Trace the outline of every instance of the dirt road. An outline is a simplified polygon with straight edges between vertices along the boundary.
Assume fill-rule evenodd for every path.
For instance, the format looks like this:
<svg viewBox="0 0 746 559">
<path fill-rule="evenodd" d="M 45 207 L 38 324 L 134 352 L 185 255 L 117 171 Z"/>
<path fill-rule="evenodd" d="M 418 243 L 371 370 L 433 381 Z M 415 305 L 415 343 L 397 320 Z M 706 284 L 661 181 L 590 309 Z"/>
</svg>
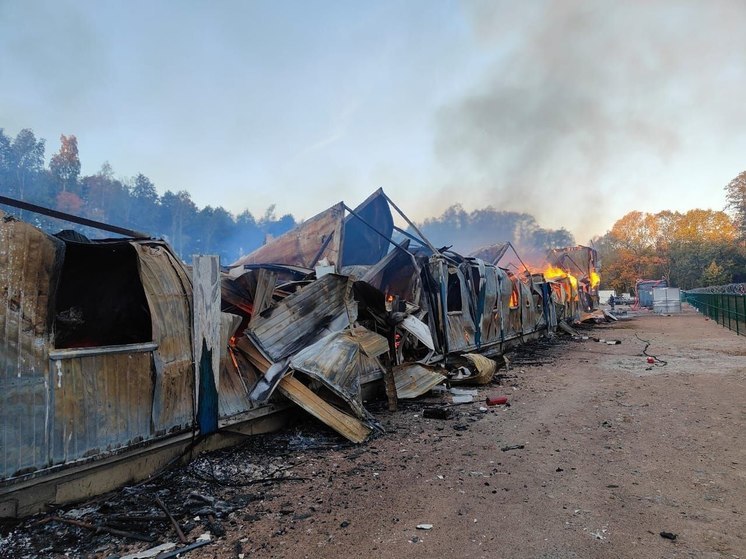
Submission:
<svg viewBox="0 0 746 559">
<path fill-rule="evenodd" d="M 595 328 L 588 335 L 607 340 L 621 340 L 620 344 L 562 338 L 515 352 L 500 384 L 481 388 L 477 403 L 454 406 L 455 417 L 445 420 L 422 418 L 423 408 L 447 397 L 435 396 L 404 405 L 396 413 L 374 410 L 388 433 L 361 447 L 342 445 L 323 448 L 263 438 L 242 449 L 205 458 L 211 478 L 168 477 L 152 490 L 183 504 L 184 492 L 208 493 L 226 503 L 241 503 L 222 517 L 223 537 L 185 557 L 436 558 L 697 558 L 746 557 L 746 341 L 687 308 L 678 316 L 643 315 Z M 237 466 L 269 461 L 293 480 L 246 486 L 220 478 Z M 90 556 L 115 557 L 146 546 L 103 539 L 85 552 Z M 40 540 L 18 535 L 5 540 L 6 550 L 38 549 Z M 486 395 L 508 394 L 511 405 L 480 409 Z M 647 353 L 659 359 L 650 365 L 642 353 L 648 340 Z M 204 530 L 197 520 L 191 539 Z M 51 545 L 48 557 L 63 548 Z"/>
</svg>

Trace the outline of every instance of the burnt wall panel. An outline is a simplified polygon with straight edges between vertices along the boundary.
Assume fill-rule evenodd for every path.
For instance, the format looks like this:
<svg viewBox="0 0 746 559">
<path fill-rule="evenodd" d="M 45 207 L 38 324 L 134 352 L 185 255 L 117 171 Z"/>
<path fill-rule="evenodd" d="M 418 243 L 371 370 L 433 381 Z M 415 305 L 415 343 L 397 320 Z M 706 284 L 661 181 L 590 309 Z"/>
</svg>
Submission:
<svg viewBox="0 0 746 559">
<path fill-rule="evenodd" d="M 152 362 L 151 352 L 140 352 L 81 356 L 67 359 L 56 359 L 52 361 L 53 393 L 54 404 L 51 443 L 53 464 L 67 463 L 74 460 L 107 452 L 152 437 L 151 410 L 153 387 Z"/>
<path fill-rule="evenodd" d="M 50 329 L 56 285 L 64 252 L 64 243 L 27 224 L 5 216 L 0 212 L 0 446 L 0 477 L 5 478 L 23 471 L 30 471 L 46 466 L 48 452 L 45 431 L 48 395 L 45 383 L 47 372 L 47 358 L 50 340 Z"/>
<path fill-rule="evenodd" d="M 192 287 L 183 265 L 172 255 L 165 245 L 158 243 L 133 243 L 138 252 L 141 279 L 150 310 L 154 343 L 158 343 L 158 349 L 153 353 L 156 376 L 152 417 L 157 433 L 189 427 L 193 422 L 194 384 L 194 375 L 191 332 L 192 318 L 191 307 Z"/>
</svg>

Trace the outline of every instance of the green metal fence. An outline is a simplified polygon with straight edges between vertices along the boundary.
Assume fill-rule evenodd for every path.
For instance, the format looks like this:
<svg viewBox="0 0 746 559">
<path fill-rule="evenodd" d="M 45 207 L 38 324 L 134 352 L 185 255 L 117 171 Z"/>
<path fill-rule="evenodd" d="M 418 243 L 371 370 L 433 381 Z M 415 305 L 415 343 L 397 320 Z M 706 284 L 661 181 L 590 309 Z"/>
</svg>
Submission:
<svg viewBox="0 0 746 559">
<path fill-rule="evenodd" d="M 746 283 L 733 285 L 704 288 L 688 291 L 683 294 L 684 299 L 706 316 L 740 335 L 746 335 Z"/>
</svg>

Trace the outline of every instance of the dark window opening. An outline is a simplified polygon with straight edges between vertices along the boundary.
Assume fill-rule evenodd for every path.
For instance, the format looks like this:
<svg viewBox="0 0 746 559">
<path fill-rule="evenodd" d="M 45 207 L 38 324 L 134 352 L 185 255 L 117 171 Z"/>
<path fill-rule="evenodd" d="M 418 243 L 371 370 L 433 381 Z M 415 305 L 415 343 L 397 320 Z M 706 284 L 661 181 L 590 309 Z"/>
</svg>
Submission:
<svg viewBox="0 0 746 559">
<path fill-rule="evenodd" d="M 55 347 L 59 349 L 118 345 L 152 341 L 152 329 L 150 313 L 138 270 L 137 256 L 134 248 L 127 243 L 88 244 L 67 242 L 63 267 L 57 294 L 55 318 Z"/>
<path fill-rule="evenodd" d="M 461 285 L 460 282 L 459 275 L 454 271 L 449 270 L 448 275 L 447 307 L 447 311 L 462 311 Z"/>
<path fill-rule="evenodd" d="M 472 266 L 470 272 L 471 270 L 471 276 L 472 286 L 474 293 L 477 297 L 479 296 L 481 279 L 479 270 L 477 266 Z"/>
</svg>

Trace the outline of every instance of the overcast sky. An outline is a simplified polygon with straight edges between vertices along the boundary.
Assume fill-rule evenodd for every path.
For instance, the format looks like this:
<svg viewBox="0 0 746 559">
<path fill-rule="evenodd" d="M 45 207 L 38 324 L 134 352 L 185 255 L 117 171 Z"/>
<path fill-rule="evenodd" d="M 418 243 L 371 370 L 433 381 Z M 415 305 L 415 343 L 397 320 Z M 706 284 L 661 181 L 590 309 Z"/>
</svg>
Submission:
<svg viewBox="0 0 746 559">
<path fill-rule="evenodd" d="M 568 228 L 580 243 L 605 232 L 628 211 L 724 209 L 724 184 L 746 168 L 746 2 L 740 1 L 437 1 L 306 1 L 0 0 L 0 126 L 10 136 L 27 127 L 47 140 L 47 158 L 59 149 L 59 134 L 77 135 L 84 174 L 93 174 L 108 160 L 118 178 L 144 173 L 160 190 L 188 190 L 197 206 L 222 205 L 234 213 L 247 209 L 259 216 L 274 202 L 279 212 L 305 219 L 341 200 L 354 206 L 380 185 L 415 220 L 437 215 L 457 201 L 469 210 L 485 207 L 532 213 L 544 228 Z"/>
</svg>

